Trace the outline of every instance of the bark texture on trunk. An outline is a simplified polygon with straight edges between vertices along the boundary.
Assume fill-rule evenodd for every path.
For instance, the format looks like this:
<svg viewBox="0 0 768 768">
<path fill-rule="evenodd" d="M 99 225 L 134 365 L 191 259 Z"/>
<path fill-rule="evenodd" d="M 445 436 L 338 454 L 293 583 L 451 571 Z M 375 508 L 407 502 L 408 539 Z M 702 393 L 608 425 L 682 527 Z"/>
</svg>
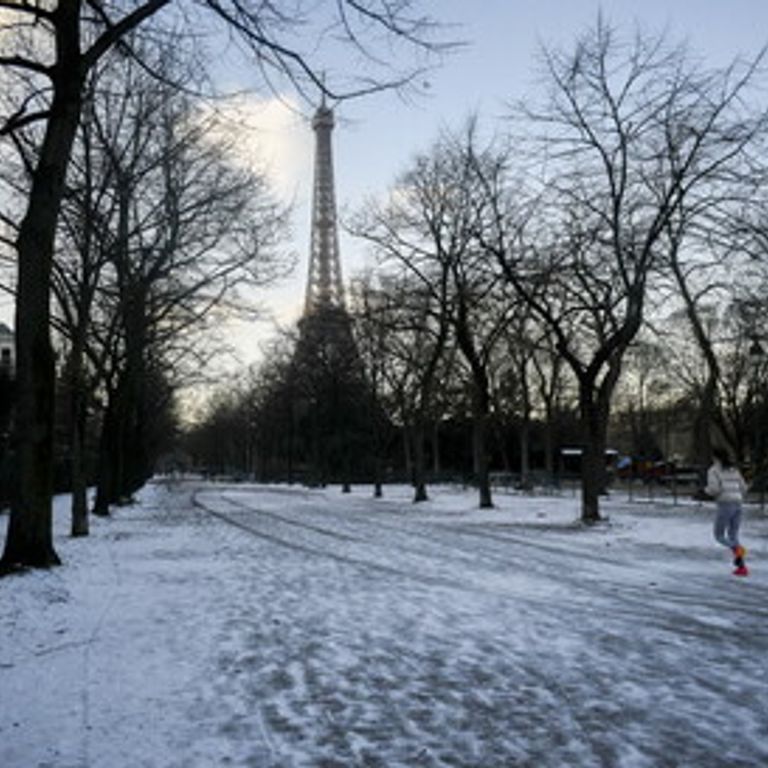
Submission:
<svg viewBox="0 0 768 768">
<path fill-rule="evenodd" d="M 413 468 L 414 502 L 422 502 L 428 500 L 426 481 L 425 432 L 427 427 L 420 418 L 413 431 Z"/>
<path fill-rule="evenodd" d="M 54 358 L 50 335 L 50 289 L 54 241 L 68 163 L 80 116 L 82 79 L 79 43 L 79 24 L 80 2 L 59 3 L 56 30 L 57 62 L 52 69 L 53 94 L 50 112 L 31 186 L 28 206 L 21 223 L 17 240 L 16 353 L 17 398 L 12 437 L 14 490 L 2 564 L 4 569 L 28 566 L 45 567 L 61 562 L 53 546 L 52 519 L 54 388 L 55 377 Z"/>
<path fill-rule="evenodd" d="M 89 524 L 87 502 L 87 483 L 84 450 L 85 436 L 85 423 L 84 408 L 80 397 L 76 394 L 72 414 L 74 421 L 71 436 L 71 450 L 72 516 L 71 533 L 73 537 L 85 536 L 89 535 Z"/>
<path fill-rule="evenodd" d="M 599 499 L 606 489 L 606 479 L 605 456 L 609 412 L 606 398 L 593 398 L 592 387 L 588 387 L 588 391 L 581 394 L 581 412 L 584 434 L 586 439 L 582 457 L 582 522 L 590 524 L 600 521 Z"/>
<path fill-rule="evenodd" d="M 493 506 L 487 450 L 487 414 L 477 412 L 474 417 L 473 438 L 474 459 L 479 495 L 479 508 L 492 508 Z"/>
<path fill-rule="evenodd" d="M 490 398 L 488 392 L 488 382 L 483 369 L 480 375 L 475 370 L 475 381 L 473 387 L 473 460 L 479 495 L 479 508 L 492 508 L 493 504 L 491 488 L 487 444 L 488 425 L 490 410 Z"/>
</svg>

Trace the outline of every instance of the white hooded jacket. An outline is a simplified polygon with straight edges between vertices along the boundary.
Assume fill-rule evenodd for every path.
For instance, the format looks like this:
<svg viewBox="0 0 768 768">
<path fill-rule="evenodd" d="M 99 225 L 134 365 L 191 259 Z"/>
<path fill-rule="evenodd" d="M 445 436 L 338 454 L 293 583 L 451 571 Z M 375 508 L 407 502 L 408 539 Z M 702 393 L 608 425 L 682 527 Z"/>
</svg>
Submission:
<svg viewBox="0 0 768 768">
<path fill-rule="evenodd" d="M 715 461 L 708 471 L 707 484 L 705 490 L 706 494 L 717 501 L 728 502 L 742 502 L 746 491 L 746 484 L 739 470 L 734 467 L 725 468 L 719 461 Z"/>
</svg>

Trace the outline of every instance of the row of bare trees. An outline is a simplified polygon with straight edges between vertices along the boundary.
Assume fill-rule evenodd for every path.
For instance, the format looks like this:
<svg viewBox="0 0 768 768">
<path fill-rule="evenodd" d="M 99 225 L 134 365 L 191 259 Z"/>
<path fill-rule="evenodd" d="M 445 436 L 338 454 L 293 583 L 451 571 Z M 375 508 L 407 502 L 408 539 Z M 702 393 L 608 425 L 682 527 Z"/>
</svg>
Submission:
<svg viewBox="0 0 768 768">
<path fill-rule="evenodd" d="M 745 353 L 763 338 L 765 219 L 763 56 L 712 71 L 663 39 L 639 34 L 627 43 L 600 20 L 571 50 L 544 51 L 544 92 L 538 103 L 516 105 L 499 136 L 486 140 L 476 124 L 441 139 L 400 177 L 388 201 L 369 205 L 351 226 L 381 257 L 376 282 L 362 293 L 357 343 L 369 371 L 361 397 L 383 393 L 367 408 L 372 445 L 383 444 L 387 425 L 401 425 L 407 434 L 418 499 L 426 494 L 423 470 L 427 431 L 443 414 L 460 407 L 471 416 L 474 465 L 483 506 L 491 503 L 487 441 L 502 408 L 513 406 L 523 425 L 554 412 L 568 385 L 576 395 L 584 448 L 583 518 L 596 521 L 607 435 L 627 356 L 645 333 L 690 359 L 689 382 L 699 404 L 703 451 L 713 427 L 743 455 L 745 402 L 755 411 L 762 398 L 759 371 L 745 374 Z M 169 0 L 105 4 L 91 0 L 22 4 L 3 0 L 0 69 L 4 79 L 0 148 L 4 159 L 3 255 L 15 269 L 17 378 L 13 439 L 15 485 L 3 567 L 57 563 L 51 524 L 55 363 L 51 327 L 63 338 L 77 504 L 75 531 L 85 531 L 81 458 L 88 409 L 98 402 L 103 441 L 97 508 L 103 512 L 149 472 L 150 419 L 200 349 L 193 336 L 239 280 L 268 280 L 270 265 L 260 259 L 281 229 L 281 216 L 258 178 L 233 167 L 206 134 L 205 121 L 182 93 L 202 90 L 205 79 L 188 77 L 189 34 L 211 19 L 240 37 L 268 80 L 271 73 L 333 93 L 300 46 L 285 45 L 296 25 L 309 21 L 326 41 L 331 27 L 358 50 L 375 29 L 422 51 L 435 50 L 426 37 L 432 27 L 405 2 L 315 3 L 287 19 L 272 4 L 202 0 L 193 7 Z M 251 404 L 253 425 L 267 403 L 279 403 L 285 378 L 278 377 Z M 360 438 L 352 422 L 343 422 L 353 442 Z M 338 398 L 340 385 L 323 396 Z"/>
<path fill-rule="evenodd" d="M 234 165 L 227 144 L 213 138 L 213 117 L 203 117 L 191 98 L 167 83 L 183 81 L 167 57 L 154 63 L 154 76 L 145 71 L 151 55 L 144 51 L 141 65 L 125 56 L 93 69 L 87 84 L 87 107 L 77 132 L 62 205 L 52 270 L 53 319 L 59 362 L 59 406 L 67 432 L 57 436 L 57 453 L 67 453 L 71 474 L 73 536 L 88 534 L 86 490 L 96 478 L 95 514 L 108 515 L 109 506 L 129 497 L 150 476 L 162 438 L 173 433 L 174 392 L 198 378 L 211 345 L 202 336 L 216 318 L 234 305 L 239 286 L 267 284 L 290 265 L 277 249 L 286 227 L 286 212 L 271 197 L 265 177 Z M 97 426 L 99 431 L 97 467 L 88 467 L 86 438 Z M 11 179 L 17 192 L 23 190 L 26 178 L 22 167 Z M 34 137 L 25 136 L 25 146 L 35 147 Z"/>
<path fill-rule="evenodd" d="M 695 398 L 700 429 L 697 460 L 707 461 L 712 436 L 726 441 L 744 458 L 746 445 L 744 420 L 760 399 L 764 371 L 744 372 L 747 348 L 764 336 L 766 144 L 768 113 L 761 88 L 765 77 L 763 56 L 722 69 L 706 69 L 684 49 L 671 46 L 662 38 L 639 34 L 627 42 L 601 20 L 568 51 L 545 51 L 543 94 L 538 104 L 517 104 L 503 131 L 487 139 L 474 119 L 460 132 L 443 136 L 398 178 L 387 200 L 369 203 L 350 225 L 352 232 L 370 243 L 380 265 L 376 276 L 357 297 L 359 348 L 368 359 L 369 377 L 384 401 L 390 421 L 411 435 L 416 499 L 425 498 L 423 444 L 428 426 L 463 404 L 471 415 L 474 468 L 483 507 L 491 504 L 487 435 L 510 405 L 521 426 L 521 445 L 533 417 L 551 425 L 560 398 L 570 392 L 581 423 L 583 479 L 582 518 L 589 523 L 598 519 L 612 409 L 628 380 L 627 359 L 644 340 L 659 347 L 669 361 L 654 374 L 666 380 L 668 394 Z"/>
<path fill-rule="evenodd" d="M 711 72 L 660 38 L 638 35 L 627 43 L 600 20 L 569 52 L 549 51 L 545 57 L 546 92 L 539 104 L 517 105 L 510 137 L 481 142 L 472 123 L 461 136 L 444 138 L 400 179 L 387 204 L 370 207 L 353 229 L 371 242 L 386 262 L 395 262 L 431 293 L 451 327 L 456 346 L 470 372 L 481 506 L 487 503 L 484 437 L 490 402 L 490 367 L 500 339 L 516 347 L 518 357 L 534 346 L 525 326 L 549 340 L 576 385 L 583 436 L 583 520 L 597 520 L 612 405 L 626 357 L 646 323 L 658 320 L 668 306 L 680 307 L 686 314 L 692 340 L 707 365 L 707 384 L 702 394 L 702 420 L 710 436 L 724 379 L 710 335 L 704 329 L 701 296 L 730 278 L 729 307 L 743 306 L 756 271 L 764 276 L 763 227 L 766 166 L 763 160 L 768 114 L 759 89 L 764 77 L 763 56 Z M 742 322 L 740 336 L 759 333 L 757 312 Z M 737 443 L 722 417 L 718 426 L 723 437 Z M 714 260 L 720 271 L 703 274 Z"/>
<path fill-rule="evenodd" d="M 234 87 L 312 88 L 333 97 L 351 97 L 390 85 L 407 86 L 414 71 L 401 49 L 430 53 L 442 48 L 432 41 L 434 26 L 411 2 L 383 0 L 293 3 L 289 13 L 272 3 L 243 0 L 115 0 L 52 0 L 48 2 L 0 1 L 0 74 L 3 88 L 0 109 L 0 152 L 20 167 L 3 202 L 4 258 L 13 263 L 12 287 L 16 303 L 16 397 L 12 442 L 14 464 L 11 514 L 2 559 L 3 569 L 58 563 L 52 537 L 52 482 L 56 361 L 52 341 L 54 285 L 62 312 L 62 331 L 71 330 L 73 398 L 87 394 L 87 387 L 78 387 L 87 366 L 98 370 L 104 411 L 104 439 L 122 444 L 121 456 L 132 455 L 147 421 L 142 405 L 157 405 L 146 391 L 154 370 L 167 379 L 169 362 L 191 322 L 200 320 L 249 261 L 245 258 L 264 221 L 242 202 L 253 190 L 253 179 L 245 180 L 211 156 L 191 165 L 189 147 L 200 148 L 197 121 L 180 101 L 166 102 L 153 87 L 146 95 L 132 90 L 130 101 L 121 101 L 122 78 L 150 76 L 169 90 L 211 91 L 203 74 L 206 44 L 237 50 L 245 70 Z M 100 508 L 119 492 L 123 477 L 134 475 L 118 462 L 100 477 Z M 86 261 L 67 266 L 60 257 L 61 227 L 68 229 L 66 243 L 88 253 Z M 92 314 L 88 332 L 99 335 L 99 353 L 112 363 L 94 358 L 77 328 Z M 347 46 L 356 64 L 339 66 L 338 50 Z M 76 298 L 68 294 L 66 278 L 83 282 Z M 72 402 L 75 423 L 81 420 L 82 403 Z M 234 268 L 216 262 L 226 250 Z M 74 217 L 66 225 L 61 215 L 65 205 Z M 107 277 L 112 291 L 94 290 Z M 200 75 L 193 85 L 185 73 L 191 69 Z M 230 203 L 205 199 L 231 194 Z M 100 85 L 113 77 L 113 90 Z M 218 214 L 199 214 L 218 206 Z"/>
</svg>

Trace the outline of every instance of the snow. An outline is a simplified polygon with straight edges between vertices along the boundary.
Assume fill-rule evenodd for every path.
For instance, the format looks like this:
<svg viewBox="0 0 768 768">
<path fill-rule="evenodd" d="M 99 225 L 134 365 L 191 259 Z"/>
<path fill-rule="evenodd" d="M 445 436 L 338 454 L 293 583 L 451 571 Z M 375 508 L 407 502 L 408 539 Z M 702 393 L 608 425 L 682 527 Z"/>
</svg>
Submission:
<svg viewBox="0 0 768 768">
<path fill-rule="evenodd" d="M 610 521 L 587 529 L 579 524 L 576 498 L 496 494 L 493 510 L 478 510 L 474 492 L 450 487 L 433 488 L 431 501 L 414 507 L 407 488 L 386 488 L 384 499 L 372 499 L 371 491 L 215 484 L 191 479 L 150 483 L 134 504 L 93 522 L 90 538 L 70 539 L 67 498 L 56 499 L 56 545 L 64 567 L 0 579 L 0 767 L 5 768 L 206 768 L 231 765 L 264 768 L 590 766 L 633 768 L 656 766 L 768 766 L 768 516 L 749 506 L 742 529 L 752 573 L 748 579 L 733 578 L 727 552 L 711 539 L 712 506 L 705 504 L 631 503 L 619 494 L 603 504 Z"/>
</svg>

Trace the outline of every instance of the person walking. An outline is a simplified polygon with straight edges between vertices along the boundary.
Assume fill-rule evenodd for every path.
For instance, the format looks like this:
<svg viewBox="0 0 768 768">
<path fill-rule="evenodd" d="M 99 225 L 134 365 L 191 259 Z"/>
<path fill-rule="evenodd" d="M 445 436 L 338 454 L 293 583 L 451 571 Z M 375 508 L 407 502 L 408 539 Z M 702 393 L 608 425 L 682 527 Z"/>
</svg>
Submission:
<svg viewBox="0 0 768 768">
<path fill-rule="evenodd" d="M 740 544 L 739 533 L 742 515 L 742 506 L 746 488 L 745 480 L 724 448 L 713 448 L 713 462 L 708 471 L 705 494 L 716 501 L 717 509 L 714 525 L 714 537 L 721 544 L 731 549 L 734 557 L 733 562 L 735 569 L 732 573 L 737 576 L 748 576 L 748 571 L 745 561 L 746 549 Z"/>
</svg>

